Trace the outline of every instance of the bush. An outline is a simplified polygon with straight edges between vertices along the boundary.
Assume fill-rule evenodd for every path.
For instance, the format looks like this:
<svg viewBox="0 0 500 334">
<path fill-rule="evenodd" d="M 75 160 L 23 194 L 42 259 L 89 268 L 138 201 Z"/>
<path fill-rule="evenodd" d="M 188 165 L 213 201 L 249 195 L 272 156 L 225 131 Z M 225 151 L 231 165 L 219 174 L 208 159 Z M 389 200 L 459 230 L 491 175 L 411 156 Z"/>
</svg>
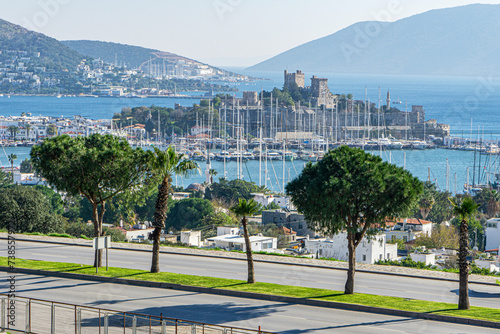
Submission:
<svg viewBox="0 0 500 334">
<path fill-rule="evenodd" d="M 423 269 L 435 269 L 438 267 L 430 265 L 431 264 L 427 265 L 423 262 L 417 262 L 413 260 L 412 260 L 410 256 L 409 256 L 404 259 L 400 261 L 394 260 L 381 260 L 376 262 L 375 264 L 382 265 L 400 266 L 412 268 Z"/>
<path fill-rule="evenodd" d="M 86 240 L 87 239 L 91 239 L 95 237 L 94 233 L 94 229 L 93 225 L 80 222 L 71 224 L 66 230 L 66 233 L 72 236 L 76 237 L 80 237 L 84 236 Z M 104 226 L 103 231 L 104 235 L 111 236 L 111 240 L 114 242 L 122 242 L 126 241 L 126 237 L 125 237 L 124 233 L 119 230 L 111 228 L 105 227 Z"/>
</svg>

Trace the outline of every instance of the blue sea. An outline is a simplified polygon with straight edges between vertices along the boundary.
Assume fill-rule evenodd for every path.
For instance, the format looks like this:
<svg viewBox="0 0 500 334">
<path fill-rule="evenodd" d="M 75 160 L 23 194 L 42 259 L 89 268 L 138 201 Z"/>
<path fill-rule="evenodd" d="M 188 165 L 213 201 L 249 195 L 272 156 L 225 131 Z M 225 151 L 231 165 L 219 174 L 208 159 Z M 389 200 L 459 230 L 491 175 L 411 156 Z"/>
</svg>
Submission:
<svg viewBox="0 0 500 334">
<path fill-rule="evenodd" d="M 436 119 L 440 123 L 451 124 L 452 135 L 475 139 L 479 137 L 489 140 L 500 140 L 500 77 L 451 77 L 352 75 L 325 73 L 306 73 L 306 85 L 312 75 L 328 78 L 330 90 L 334 93 L 345 94 L 353 94 L 355 99 L 365 99 L 365 89 L 370 102 L 378 103 L 380 90 L 380 101 L 384 104 L 389 89 L 392 101 L 403 101 L 393 106 L 404 110 L 407 102 L 409 111 L 412 105 L 423 105 L 426 112 L 426 119 Z M 23 112 L 30 112 L 34 115 L 39 115 L 72 117 L 78 115 L 94 119 L 109 119 L 124 107 L 147 106 L 155 105 L 165 107 L 172 107 L 177 103 L 187 107 L 200 101 L 196 99 L 164 98 L 104 98 L 82 97 L 37 97 L 15 96 L 4 96 L 0 100 L 0 116 L 19 115 Z M 396 151 L 372 152 L 400 166 L 404 166 L 416 176 L 424 180 L 430 179 L 438 184 L 440 189 L 461 192 L 466 181 L 468 167 L 471 183 L 473 178 L 474 152 L 435 149 L 422 151 Z M 247 72 L 241 69 L 230 68 L 236 72 L 267 79 L 248 83 L 238 83 L 232 84 L 241 91 L 235 94 L 240 97 L 245 90 L 269 90 L 283 85 L 283 72 Z M 482 156 L 481 170 L 476 166 L 476 184 L 479 172 L 481 174 L 481 182 L 494 179 L 493 175 L 499 169 L 498 156 Z M 279 191 L 283 185 L 283 162 L 268 163 L 267 184 L 272 190 Z M 18 156 L 17 164 L 29 155 L 29 148 L 21 147 L 0 148 L 0 166 L 8 166 L 7 154 L 14 153 Z M 244 179 L 259 183 L 259 161 L 249 161 L 243 169 Z M 285 163 L 285 183 L 292 179 L 302 170 L 304 163 L 299 161 Z M 204 182 L 204 174 L 185 179 L 177 178 L 177 184 L 187 186 L 190 182 Z M 226 163 L 226 176 L 230 179 L 236 178 L 236 163 Z M 221 177 L 224 173 L 224 167 L 222 163 L 212 161 L 212 167 L 216 169 Z M 447 162 L 449 166 L 448 183 L 446 179 Z M 262 175 L 262 185 L 266 178 Z M 203 162 L 201 168 L 206 168 Z M 192 95 L 205 93 L 197 92 Z"/>
</svg>

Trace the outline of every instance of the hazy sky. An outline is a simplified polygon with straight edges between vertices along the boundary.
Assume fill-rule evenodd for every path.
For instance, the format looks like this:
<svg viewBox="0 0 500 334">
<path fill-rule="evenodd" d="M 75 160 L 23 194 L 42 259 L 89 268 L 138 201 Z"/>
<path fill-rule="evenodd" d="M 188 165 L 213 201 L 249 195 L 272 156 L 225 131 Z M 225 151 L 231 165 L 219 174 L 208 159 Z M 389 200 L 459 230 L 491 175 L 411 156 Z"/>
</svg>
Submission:
<svg viewBox="0 0 500 334">
<path fill-rule="evenodd" d="M 224 0 L 88 0 L 0 0 L 1 7 L 0 18 L 61 40 L 70 39 L 84 39 L 110 41 L 147 47 L 175 53 L 217 65 L 236 66 L 249 66 L 301 44 L 328 35 L 359 21 L 374 20 L 393 21 L 433 9 L 476 3 L 487 3 L 498 4 L 500 1 L 437 0 Z"/>
</svg>

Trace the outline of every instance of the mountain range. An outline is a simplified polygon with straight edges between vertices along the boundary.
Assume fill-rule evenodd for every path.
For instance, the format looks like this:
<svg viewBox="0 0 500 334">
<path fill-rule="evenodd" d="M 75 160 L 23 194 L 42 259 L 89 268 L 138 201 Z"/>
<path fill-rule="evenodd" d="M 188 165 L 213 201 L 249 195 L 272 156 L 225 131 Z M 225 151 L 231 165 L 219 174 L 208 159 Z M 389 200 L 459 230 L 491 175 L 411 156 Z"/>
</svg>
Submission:
<svg viewBox="0 0 500 334">
<path fill-rule="evenodd" d="M 256 71 L 274 71 L 286 69 L 291 70 L 296 69 L 311 72 L 382 74 L 435 75 L 500 75 L 500 64 L 498 60 L 500 53 L 500 5 L 475 4 L 458 7 L 433 10 L 393 22 L 370 21 L 357 23 L 328 36 L 298 46 L 249 68 Z"/>
</svg>

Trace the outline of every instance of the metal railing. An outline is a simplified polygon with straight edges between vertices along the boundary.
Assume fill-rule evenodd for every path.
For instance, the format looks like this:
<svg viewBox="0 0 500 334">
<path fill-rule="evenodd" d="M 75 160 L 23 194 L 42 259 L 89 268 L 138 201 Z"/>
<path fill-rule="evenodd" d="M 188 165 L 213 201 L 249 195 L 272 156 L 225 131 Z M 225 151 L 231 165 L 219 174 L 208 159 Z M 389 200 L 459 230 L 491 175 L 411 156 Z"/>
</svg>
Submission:
<svg viewBox="0 0 500 334">
<path fill-rule="evenodd" d="M 117 333 L 130 334 L 235 334 L 273 334 L 259 329 L 255 330 L 233 327 L 223 326 L 166 317 L 127 312 L 85 306 L 23 297 L 8 298 L 6 294 L 0 294 L 0 329 L 13 332 L 43 334 L 47 333 L 104 334 L 113 334 Z M 13 323 L 9 306 L 14 302 L 15 307 L 14 316 L 15 320 Z"/>
</svg>

